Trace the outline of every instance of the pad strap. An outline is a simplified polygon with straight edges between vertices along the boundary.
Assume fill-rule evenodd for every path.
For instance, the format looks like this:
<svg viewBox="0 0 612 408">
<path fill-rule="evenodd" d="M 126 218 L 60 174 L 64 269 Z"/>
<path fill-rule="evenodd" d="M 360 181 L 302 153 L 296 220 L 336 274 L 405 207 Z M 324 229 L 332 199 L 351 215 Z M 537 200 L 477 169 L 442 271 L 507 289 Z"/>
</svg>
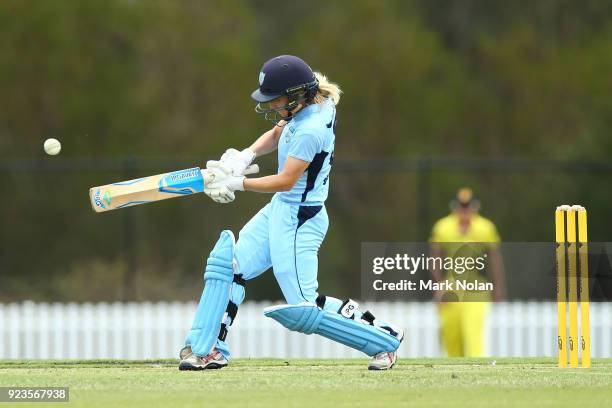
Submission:
<svg viewBox="0 0 612 408">
<path fill-rule="evenodd" d="M 323 309 L 326 302 L 326 296 L 324 295 L 319 295 L 316 300 L 316 303 L 319 308 Z"/>
<path fill-rule="evenodd" d="M 228 332 L 227 328 L 229 324 L 231 326 L 237 314 L 238 307 L 235 303 L 230 300 L 228 303 L 226 310 L 226 317 L 221 325 L 219 334 L 218 339 L 225 342 Z"/>
<path fill-rule="evenodd" d="M 233 282 L 241 286 L 245 287 L 246 285 L 246 281 L 243 277 L 242 274 L 236 274 L 235 276 L 234 274 Z"/>
<path fill-rule="evenodd" d="M 228 326 L 232 325 L 236 317 L 238 310 L 238 305 L 230 300 L 228 303 L 223 321 L 221 324 L 220 331 L 218 336 L 218 340 L 225 341 L 228 333 Z M 240 286 L 245 287 L 246 282 L 242 275 L 243 274 L 235 274 L 233 280 L 233 282 Z"/>
<path fill-rule="evenodd" d="M 364 321 L 373 326 L 374 325 L 375 317 L 370 311 L 366 311 L 362 313 L 361 319 Z"/>
</svg>

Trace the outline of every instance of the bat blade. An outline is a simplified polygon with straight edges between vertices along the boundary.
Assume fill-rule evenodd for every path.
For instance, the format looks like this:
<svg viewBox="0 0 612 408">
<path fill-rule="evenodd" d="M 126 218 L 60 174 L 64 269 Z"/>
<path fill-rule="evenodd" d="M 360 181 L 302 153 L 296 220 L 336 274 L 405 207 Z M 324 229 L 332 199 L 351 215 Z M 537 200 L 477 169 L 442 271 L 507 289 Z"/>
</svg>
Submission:
<svg viewBox="0 0 612 408">
<path fill-rule="evenodd" d="M 202 171 L 198 166 L 193 168 L 155 175 L 91 188 L 89 192 L 90 200 L 93 210 L 97 212 L 103 212 L 162 200 L 177 197 L 203 192 L 210 176 Z"/>
</svg>

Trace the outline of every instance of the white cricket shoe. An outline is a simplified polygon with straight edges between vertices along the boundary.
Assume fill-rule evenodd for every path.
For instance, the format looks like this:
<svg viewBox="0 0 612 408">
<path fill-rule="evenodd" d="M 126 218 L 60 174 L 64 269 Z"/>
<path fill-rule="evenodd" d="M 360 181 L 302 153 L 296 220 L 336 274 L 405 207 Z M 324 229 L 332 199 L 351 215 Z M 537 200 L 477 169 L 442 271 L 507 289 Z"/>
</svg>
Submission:
<svg viewBox="0 0 612 408">
<path fill-rule="evenodd" d="M 392 368 L 395 364 L 397 360 L 397 350 L 393 352 L 381 352 L 375 355 L 372 360 L 368 365 L 368 370 L 388 370 Z M 400 329 L 393 330 L 389 327 L 384 327 L 388 330 L 390 330 L 393 335 L 397 337 L 401 344 L 404 339 L 404 331 Z"/>
<path fill-rule="evenodd" d="M 218 369 L 228 365 L 228 361 L 220 352 L 215 349 L 207 355 L 202 357 L 197 356 L 191 352 L 189 348 L 189 354 L 185 348 L 181 350 L 181 354 L 186 356 L 182 359 L 179 365 L 179 370 L 183 371 L 188 370 L 195 371 L 209 369 Z"/>
<path fill-rule="evenodd" d="M 368 370 L 387 370 L 391 369 L 395 365 L 397 358 L 397 351 L 393 352 L 382 352 L 375 355 L 372 360 L 368 365 Z"/>
<path fill-rule="evenodd" d="M 184 360 L 186 358 L 191 354 L 192 354 L 192 351 L 190 346 L 186 346 L 181 349 L 179 354 L 180 360 Z"/>
</svg>

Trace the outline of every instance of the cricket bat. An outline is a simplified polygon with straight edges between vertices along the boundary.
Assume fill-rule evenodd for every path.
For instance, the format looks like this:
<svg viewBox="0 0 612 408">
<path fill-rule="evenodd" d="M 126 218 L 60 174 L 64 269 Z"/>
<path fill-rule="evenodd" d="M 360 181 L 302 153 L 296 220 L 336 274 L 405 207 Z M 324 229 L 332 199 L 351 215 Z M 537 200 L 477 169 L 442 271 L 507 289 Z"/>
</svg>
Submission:
<svg viewBox="0 0 612 408">
<path fill-rule="evenodd" d="M 103 212 L 178 197 L 204 192 L 206 185 L 215 179 L 215 173 L 203 170 L 198 167 L 171 172 L 90 188 L 89 193 L 91 205 L 94 211 Z M 244 174 L 252 174 L 258 172 L 258 165 L 250 165 Z"/>
</svg>

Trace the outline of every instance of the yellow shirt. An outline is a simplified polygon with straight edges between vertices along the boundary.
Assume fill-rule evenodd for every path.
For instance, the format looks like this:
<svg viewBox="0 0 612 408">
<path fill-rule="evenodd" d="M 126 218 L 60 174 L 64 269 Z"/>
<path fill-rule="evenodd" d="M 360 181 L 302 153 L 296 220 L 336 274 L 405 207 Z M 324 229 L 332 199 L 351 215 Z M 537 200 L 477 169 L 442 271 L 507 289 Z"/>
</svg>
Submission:
<svg viewBox="0 0 612 408">
<path fill-rule="evenodd" d="M 497 247 L 500 241 L 500 237 L 496 228 L 492 221 L 477 214 L 472 216 L 470 225 L 466 231 L 462 233 L 459 223 L 459 218 L 456 214 L 452 213 L 447 216 L 442 218 L 435 223 L 432 230 L 431 236 L 429 241 L 440 248 L 442 252 L 442 256 L 455 258 L 460 257 L 472 257 L 474 258 L 482 256 L 489 250 Z M 481 274 L 474 270 L 463 273 L 463 278 L 470 280 L 486 280 Z M 451 270 L 446 270 L 449 274 L 449 279 L 453 279 Z M 470 245 L 466 245 L 466 243 L 482 243 L 483 245 L 474 244 Z"/>
<path fill-rule="evenodd" d="M 464 233 L 460 230 L 459 219 L 456 214 L 452 213 L 447 216 L 440 219 L 434 225 L 430 239 L 431 243 L 458 242 L 473 242 L 492 243 L 496 244 L 500 242 L 500 237 L 494 224 L 488 219 L 477 214 L 473 214 L 468 230 Z"/>
</svg>

